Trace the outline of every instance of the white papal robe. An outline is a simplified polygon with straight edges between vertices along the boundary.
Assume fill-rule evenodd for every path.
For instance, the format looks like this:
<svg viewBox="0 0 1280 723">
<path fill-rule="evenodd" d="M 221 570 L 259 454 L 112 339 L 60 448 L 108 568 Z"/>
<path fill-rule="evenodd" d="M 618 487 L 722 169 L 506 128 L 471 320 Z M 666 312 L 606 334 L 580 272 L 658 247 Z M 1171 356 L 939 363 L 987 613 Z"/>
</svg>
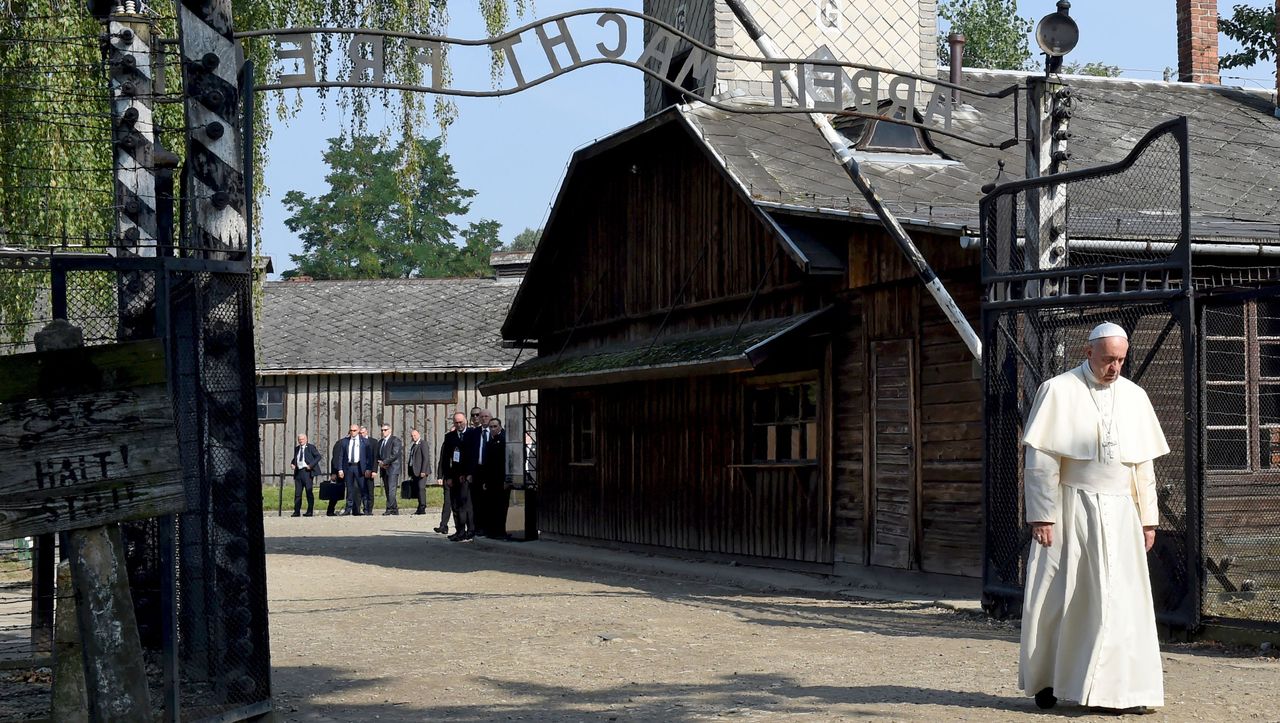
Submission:
<svg viewBox="0 0 1280 723">
<path fill-rule="evenodd" d="M 1092 375 L 1087 363 L 1043 383 L 1038 391 L 1022 442 L 1026 446 L 1024 495 L 1028 522 L 1053 522 L 1053 543 L 1047 548 L 1033 541 L 1028 562 L 1021 631 L 1020 687 L 1030 695 L 1051 686 L 1057 698 L 1105 708 L 1158 707 L 1163 706 L 1163 678 L 1142 527 L 1158 525 L 1159 517 L 1152 460 L 1170 451 L 1145 391 L 1125 378 L 1104 386 Z"/>
</svg>

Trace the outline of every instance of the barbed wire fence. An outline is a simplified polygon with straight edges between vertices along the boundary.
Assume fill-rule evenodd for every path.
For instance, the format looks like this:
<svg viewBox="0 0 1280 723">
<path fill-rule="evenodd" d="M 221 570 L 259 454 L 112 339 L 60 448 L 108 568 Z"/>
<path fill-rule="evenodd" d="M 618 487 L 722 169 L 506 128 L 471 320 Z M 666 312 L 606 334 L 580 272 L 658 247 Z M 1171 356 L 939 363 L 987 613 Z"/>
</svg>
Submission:
<svg viewBox="0 0 1280 723">
<path fill-rule="evenodd" d="M 180 452 L 186 468 L 187 512 L 122 525 L 132 592 L 146 657 L 152 707 L 160 718 L 241 720 L 271 710 L 269 656 L 256 420 L 242 411 L 253 408 L 252 249 L 247 237 L 216 246 L 194 231 L 192 207 L 216 201 L 207 183 L 184 180 L 187 141 L 194 133 L 213 138 L 212 121 L 193 128 L 184 113 L 184 75 L 190 73 L 177 40 L 177 3 L 122 3 L 107 22 L 97 22 L 80 3 L 40 0 L 0 6 L 0 355 L 31 352 L 33 334 L 56 317 L 82 328 L 87 345 L 156 337 L 165 338 Z M 48 718 L 52 628 L 57 601 L 51 572 L 61 549 L 54 535 L 0 542 L 0 668 L 30 669 L 18 682 L 0 680 L 0 718 Z M 238 131 L 247 113 L 236 93 L 221 107 Z M 234 207 L 248 207 L 249 199 L 231 198 Z"/>
</svg>

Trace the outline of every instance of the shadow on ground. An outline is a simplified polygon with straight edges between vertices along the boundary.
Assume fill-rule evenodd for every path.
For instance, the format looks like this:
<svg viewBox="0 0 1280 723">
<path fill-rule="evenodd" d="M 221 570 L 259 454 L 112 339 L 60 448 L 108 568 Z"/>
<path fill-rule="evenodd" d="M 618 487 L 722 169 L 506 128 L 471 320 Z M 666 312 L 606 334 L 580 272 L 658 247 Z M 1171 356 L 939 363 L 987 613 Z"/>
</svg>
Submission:
<svg viewBox="0 0 1280 723">
<path fill-rule="evenodd" d="M 563 543 L 451 543 L 438 533 L 383 532 L 374 546 L 366 536 L 311 537 L 267 537 L 268 555 L 311 555 L 388 568 L 449 573 L 463 573 L 482 570 L 511 574 L 549 577 L 600 584 L 602 590 L 577 593 L 425 591 L 409 595 L 336 597 L 323 600 L 278 600 L 290 603 L 290 611 L 276 614 L 318 614 L 337 612 L 358 601 L 364 606 L 400 607 L 410 602 L 551 597 L 568 600 L 578 597 L 650 597 L 672 603 L 718 609 L 734 613 L 743 621 L 764 626 L 788 628 L 829 628 L 885 635 L 1017 640 L 1017 627 L 969 615 L 943 613 L 924 603 L 862 600 L 839 595 L 785 590 L 752 590 L 726 584 L 652 573 L 511 554 L 508 545 L 554 545 Z"/>
<path fill-rule="evenodd" d="M 456 705 L 434 706 L 392 701 L 382 704 L 312 703 L 316 695 L 340 696 L 346 693 L 356 694 L 373 683 L 350 672 L 321 666 L 276 669 L 276 679 L 286 692 L 277 699 L 277 709 L 285 720 L 363 720 L 400 721 L 445 720 L 461 723 L 514 720 L 533 721 L 618 720 L 678 723 L 718 716 L 758 717 L 807 716 L 848 719 L 885 717 L 885 706 L 891 706 L 897 719 L 937 719 L 941 708 L 981 715 L 1031 713 L 1036 710 L 1031 699 L 1002 697 L 984 693 L 929 689 L 895 685 L 879 685 L 855 687 L 804 686 L 785 676 L 739 675 L 724 677 L 709 685 L 638 685 L 627 681 L 604 689 L 581 690 L 573 687 L 493 676 L 474 680 L 489 689 L 485 699 Z M 1090 713 L 1078 707 L 1062 706 L 1054 711 L 1055 717 L 1083 717 Z M 303 694 L 293 685 L 313 680 L 316 689 Z M 423 685 L 440 685 L 448 679 L 434 676 Z"/>
</svg>

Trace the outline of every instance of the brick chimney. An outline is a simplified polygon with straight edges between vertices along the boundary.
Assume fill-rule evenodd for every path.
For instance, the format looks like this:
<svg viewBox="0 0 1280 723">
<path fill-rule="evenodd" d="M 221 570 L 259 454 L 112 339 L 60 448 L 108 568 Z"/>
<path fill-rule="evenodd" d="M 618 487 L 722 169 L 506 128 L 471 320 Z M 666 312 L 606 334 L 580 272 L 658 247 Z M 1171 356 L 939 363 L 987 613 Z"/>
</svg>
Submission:
<svg viewBox="0 0 1280 723">
<path fill-rule="evenodd" d="M 1180 82 L 1219 84 L 1218 47 L 1218 16 L 1216 0 L 1176 0 L 1178 51 L 1178 78 Z"/>
</svg>

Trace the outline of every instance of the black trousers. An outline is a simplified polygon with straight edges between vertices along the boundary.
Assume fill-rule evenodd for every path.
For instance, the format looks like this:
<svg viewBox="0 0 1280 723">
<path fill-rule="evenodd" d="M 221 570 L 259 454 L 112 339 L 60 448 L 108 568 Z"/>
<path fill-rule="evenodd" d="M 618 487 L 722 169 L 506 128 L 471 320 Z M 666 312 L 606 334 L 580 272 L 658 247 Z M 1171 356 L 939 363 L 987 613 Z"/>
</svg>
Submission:
<svg viewBox="0 0 1280 723">
<path fill-rule="evenodd" d="M 399 480 L 399 469 L 384 469 L 379 472 L 385 497 L 384 507 L 386 511 L 398 512 Z"/>
<path fill-rule="evenodd" d="M 359 465 L 346 465 L 343 471 L 346 490 L 346 504 L 345 508 L 348 514 L 356 515 L 363 514 L 362 491 L 367 482 L 363 477 L 362 471 Z"/>
<path fill-rule="evenodd" d="M 313 488 L 313 476 L 311 472 L 307 470 L 296 470 L 294 473 L 295 489 L 294 500 L 294 514 L 300 513 L 304 490 L 307 504 L 307 512 L 312 513 L 314 503 Z"/>
<path fill-rule="evenodd" d="M 486 529 L 489 536 L 503 538 L 507 537 L 507 515 L 510 502 L 510 490 L 505 488 L 505 479 L 493 490 L 490 505 L 490 521 Z"/>
<path fill-rule="evenodd" d="M 454 514 L 456 530 L 458 534 L 475 534 L 475 525 L 473 505 L 471 493 L 472 475 L 462 475 L 454 481 L 450 495 Z"/>
<path fill-rule="evenodd" d="M 470 491 L 474 522 L 474 531 L 480 534 L 487 534 L 489 523 L 490 495 L 486 480 L 482 475 L 474 475 L 471 479 Z"/>
<path fill-rule="evenodd" d="M 425 512 L 426 504 L 426 479 L 418 475 L 416 471 L 411 468 L 408 471 L 408 479 L 411 480 L 414 486 L 414 493 L 417 499 L 418 503 L 416 512 L 420 514 Z"/>
<path fill-rule="evenodd" d="M 447 529 L 452 511 L 452 496 L 450 486 L 445 486 L 442 488 L 443 494 L 441 520 L 439 527 L 442 529 Z"/>
</svg>

